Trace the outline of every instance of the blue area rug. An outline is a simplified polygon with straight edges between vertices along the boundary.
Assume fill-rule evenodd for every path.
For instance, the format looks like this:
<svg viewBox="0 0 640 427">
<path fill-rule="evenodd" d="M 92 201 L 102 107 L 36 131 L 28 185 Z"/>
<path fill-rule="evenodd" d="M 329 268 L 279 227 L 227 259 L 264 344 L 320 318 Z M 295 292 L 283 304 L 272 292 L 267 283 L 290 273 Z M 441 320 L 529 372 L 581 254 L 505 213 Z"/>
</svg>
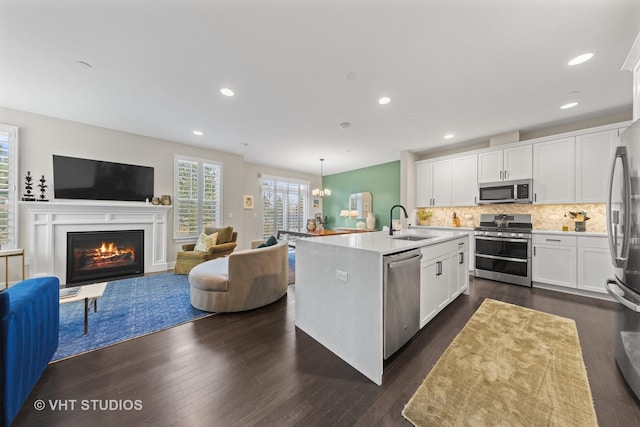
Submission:
<svg viewBox="0 0 640 427">
<path fill-rule="evenodd" d="M 79 301 L 60 305 L 60 320 L 59 345 L 52 361 L 56 361 L 97 349 L 208 316 L 213 314 L 196 309 L 190 305 L 188 275 L 167 274 L 139 277 L 109 282 L 102 297 L 98 299 L 98 312 L 91 310 L 89 314 L 88 335 L 83 335 L 84 301 Z"/>
<path fill-rule="evenodd" d="M 295 283 L 295 249 L 289 249 L 288 256 L 289 271 L 288 278 L 288 284 L 290 285 Z"/>
</svg>

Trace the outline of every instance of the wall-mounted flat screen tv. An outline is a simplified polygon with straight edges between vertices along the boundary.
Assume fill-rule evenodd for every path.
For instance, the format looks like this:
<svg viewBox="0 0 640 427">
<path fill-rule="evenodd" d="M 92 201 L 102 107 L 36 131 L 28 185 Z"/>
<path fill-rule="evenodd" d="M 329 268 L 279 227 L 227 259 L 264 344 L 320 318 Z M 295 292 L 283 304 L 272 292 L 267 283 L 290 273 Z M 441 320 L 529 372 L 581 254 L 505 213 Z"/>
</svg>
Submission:
<svg viewBox="0 0 640 427">
<path fill-rule="evenodd" d="M 150 167 L 78 158 L 53 155 L 53 178 L 54 198 L 59 199 L 115 200 L 120 201 L 144 201 L 153 197 L 154 191 L 154 168 Z"/>
</svg>

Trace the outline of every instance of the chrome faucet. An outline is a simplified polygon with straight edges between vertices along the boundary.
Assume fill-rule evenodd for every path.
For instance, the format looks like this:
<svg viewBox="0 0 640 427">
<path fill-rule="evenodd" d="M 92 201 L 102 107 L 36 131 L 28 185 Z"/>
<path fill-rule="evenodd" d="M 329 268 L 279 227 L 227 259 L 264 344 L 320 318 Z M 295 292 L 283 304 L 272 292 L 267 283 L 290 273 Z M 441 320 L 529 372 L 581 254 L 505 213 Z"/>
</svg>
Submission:
<svg viewBox="0 0 640 427">
<path fill-rule="evenodd" d="M 402 205 L 396 204 L 390 209 L 389 224 L 389 235 L 392 236 L 393 234 L 393 228 L 392 219 L 393 209 L 397 207 L 400 207 L 404 213 L 405 218 L 408 218 L 408 215 L 406 210 Z"/>
</svg>

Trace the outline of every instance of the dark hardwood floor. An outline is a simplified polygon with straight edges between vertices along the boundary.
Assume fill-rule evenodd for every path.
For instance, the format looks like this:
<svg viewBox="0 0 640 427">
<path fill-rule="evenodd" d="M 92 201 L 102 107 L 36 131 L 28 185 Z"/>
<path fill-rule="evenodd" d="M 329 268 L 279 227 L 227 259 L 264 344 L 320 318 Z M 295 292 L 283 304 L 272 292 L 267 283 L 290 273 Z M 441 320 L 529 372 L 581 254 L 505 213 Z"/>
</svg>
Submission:
<svg viewBox="0 0 640 427">
<path fill-rule="evenodd" d="M 293 285 L 286 297 L 267 307 L 243 313 L 217 315 L 50 365 L 16 418 L 14 426 L 62 425 L 67 426 L 123 426 L 127 425 L 180 426 L 240 426 L 263 425 L 292 426 L 411 425 L 401 417 L 401 410 L 443 352 L 486 297 L 492 298 L 575 319 L 577 325 L 600 426 L 640 426 L 640 406 L 618 371 L 613 354 L 615 304 L 546 290 L 526 288 L 477 279 L 471 281 L 469 296 L 463 295 L 443 311 L 406 346 L 386 364 L 382 386 L 377 386 L 294 326 L 295 297 Z M 141 410 L 99 410 L 100 405 L 130 405 L 137 400 L 141 402 Z M 66 410 L 51 410 L 50 403 L 67 401 Z M 38 398 L 44 400 L 46 408 L 38 412 L 33 406 Z M 76 400 L 75 409 L 71 409 L 71 400 Z"/>
</svg>

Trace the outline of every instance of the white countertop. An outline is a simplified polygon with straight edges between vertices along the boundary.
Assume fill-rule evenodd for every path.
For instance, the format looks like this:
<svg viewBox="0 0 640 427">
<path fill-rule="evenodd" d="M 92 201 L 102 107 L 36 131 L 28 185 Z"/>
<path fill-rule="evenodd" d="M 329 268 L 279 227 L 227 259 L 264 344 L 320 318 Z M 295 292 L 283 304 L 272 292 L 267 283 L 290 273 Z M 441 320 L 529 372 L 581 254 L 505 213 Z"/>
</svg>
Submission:
<svg viewBox="0 0 640 427">
<path fill-rule="evenodd" d="M 561 235 L 578 236 L 601 237 L 607 237 L 607 233 L 597 232 L 582 232 L 568 231 L 546 230 L 533 230 L 532 233 L 535 234 L 546 234 Z"/>
<path fill-rule="evenodd" d="M 436 230 L 444 230 L 465 231 L 474 231 L 475 227 L 464 227 L 442 226 L 428 226 L 412 225 L 411 224 L 410 229 L 415 229 Z"/>
<path fill-rule="evenodd" d="M 608 233 L 602 232 L 579 232 L 571 231 L 549 230 L 545 230 L 535 229 L 531 231 L 534 234 L 553 234 L 564 235 L 579 236 L 602 237 L 606 237 Z M 436 230 L 447 230 L 470 231 L 474 231 L 474 228 L 466 227 L 438 226 L 417 226 L 411 225 L 411 229 Z"/>
<path fill-rule="evenodd" d="M 412 229 L 395 231 L 393 236 L 389 236 L 388 231 L 384 231 L 365 233 L 356 233 L 336 235 L 323 236 L 308 238 L 300 238 L 296 241 L 302 240 L 315 243 L 356 249 L 377 252 L 384 255 L 406 250 L 432 245 L 455 239 L 461 236 L 468 235 L 467 231 L 429 230 Z M 427 236 L 430 238 L 424 240 L 414 241 L 401 240 L 395 238 L 408 235 Z"/>
</svg>

